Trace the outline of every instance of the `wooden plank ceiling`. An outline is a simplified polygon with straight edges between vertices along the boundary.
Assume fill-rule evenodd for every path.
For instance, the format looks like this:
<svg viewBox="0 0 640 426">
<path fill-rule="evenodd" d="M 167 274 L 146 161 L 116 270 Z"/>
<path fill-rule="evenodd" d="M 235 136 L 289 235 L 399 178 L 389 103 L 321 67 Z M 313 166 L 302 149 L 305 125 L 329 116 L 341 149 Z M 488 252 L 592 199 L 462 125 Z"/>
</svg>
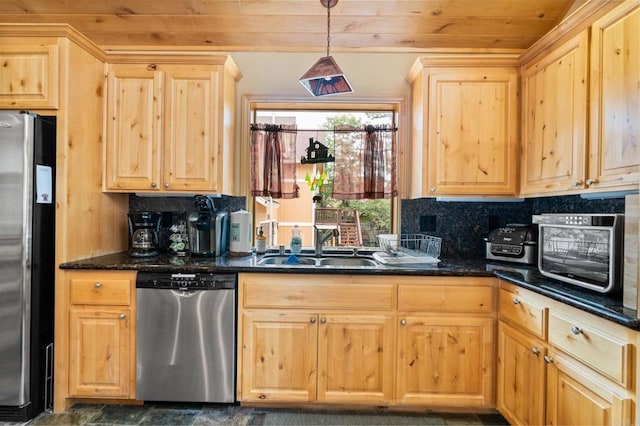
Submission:
<svg viewBox="0 0 640 426">
<path fill-rule="evenodd" d="M 33 0 L 1 0 L 0 5 L 0 23 L 68 23 L 103 48 L 158 46 L 188 46 L 233 51 L 323 51 L 327 43 L 327 10 L 318 0 Z M 525 50 L 558 23 L 571 10 L 588 0 L 340 0 L 331 10 L 331 50 L 408 51 L 424 49 L 455 48 Z"/>
</svg>

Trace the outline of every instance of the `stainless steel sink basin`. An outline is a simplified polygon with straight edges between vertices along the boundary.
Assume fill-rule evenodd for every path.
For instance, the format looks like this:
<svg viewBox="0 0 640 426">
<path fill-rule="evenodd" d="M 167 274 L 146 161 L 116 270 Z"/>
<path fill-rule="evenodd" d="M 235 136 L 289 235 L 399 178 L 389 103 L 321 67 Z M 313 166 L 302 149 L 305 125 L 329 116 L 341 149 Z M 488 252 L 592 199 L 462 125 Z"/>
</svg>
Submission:
<svg viewBox="0 0 640 426">
<path fill-rule="evenodd" d="M 277 255 L 273 256 L 266 256 L 257 262 L 258 265 L 279 265 L 290 264 L 285 262 L 289 259 L 288 255 Z M 316 266 L 316 259 L 308 257 L 301 256 L 297 256 L 297 263 L 289 265 L 295 266 L 296 265 L 309 265 Z"/>
<path fill-rule="evenodd" d="M 320 266 L 359 266 L 357 267 L 366 266 L 372 266 L 370 267 L 378 266 L 378 262 L 372 259 L 361 257 L 331 257 L 327 258 L 323 258 L 319 259 L 318 264 Z"/>
<path fill-rule="evenodd" d="M 255 263 L 258 265 L 277 265 L 298 266 L 302 267 L 307 266 L 322 266 L 345 267 L 374 267 L 379 266 L 378 262 L 372 258 L 367 256 L 360 256 L 346 255 L 344 256 L 336 255 L 329 257 L 323 257 L 319 258 L 301 255 L 297 257 L 297 263 L 286 263 L 290 256 L 288 255 L 267 255 Z"/>
</svg>

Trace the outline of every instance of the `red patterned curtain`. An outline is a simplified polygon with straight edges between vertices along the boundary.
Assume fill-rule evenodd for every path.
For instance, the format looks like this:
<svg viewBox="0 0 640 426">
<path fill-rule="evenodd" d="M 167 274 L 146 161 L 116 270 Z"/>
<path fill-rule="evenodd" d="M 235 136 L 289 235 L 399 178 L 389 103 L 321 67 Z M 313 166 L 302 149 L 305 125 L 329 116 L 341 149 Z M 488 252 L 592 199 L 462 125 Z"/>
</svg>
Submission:
<svg viewBox="0 0 640 426">
<path fill-rule="evenodd" d="M 251 195 L 256 196 L 269 196 L 273 198 L 289 199 L 298 197 L 299 187 L 296 183 L 296 136 L 297 132 L 296 125 L 251 124 Z"/>
<path fill-rule="evenodd" d="M 378 126 L 368 125 L 363 128 L 356 128 L 343 126 L 335 128 L 335 171 L 333 183 L 333 199 L 374 199 L 391 198 L 397 195 L 397 144 L 396 129 L 386 126 Z"/>
</svg>

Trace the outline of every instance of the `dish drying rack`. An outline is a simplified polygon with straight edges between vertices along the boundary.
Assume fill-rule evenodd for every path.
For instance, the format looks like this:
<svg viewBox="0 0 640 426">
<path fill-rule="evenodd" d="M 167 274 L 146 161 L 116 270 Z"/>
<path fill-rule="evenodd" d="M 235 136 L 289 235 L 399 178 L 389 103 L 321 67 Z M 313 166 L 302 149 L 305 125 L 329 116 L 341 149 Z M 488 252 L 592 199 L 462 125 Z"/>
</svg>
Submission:
<svg viewBox="0 0 640 426">
<path fill-rule="evenodd" d="M 442 238 L 431 236 L 426 234 L 414 233 L 412 234 L 384 234 L 378 235 L 378 241 L 381 252 L 373 254 L 375 258 L 382 263 L 391 264 L 411 264 L 438 263 L 441 250 Z"/>
</svg>

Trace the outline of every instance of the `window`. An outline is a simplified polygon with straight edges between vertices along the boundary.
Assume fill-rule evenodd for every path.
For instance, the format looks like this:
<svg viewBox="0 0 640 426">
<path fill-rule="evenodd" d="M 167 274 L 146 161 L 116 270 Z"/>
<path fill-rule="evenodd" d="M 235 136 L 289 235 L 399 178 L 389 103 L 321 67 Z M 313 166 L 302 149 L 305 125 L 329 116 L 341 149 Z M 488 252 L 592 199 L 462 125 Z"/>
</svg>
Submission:
<svg viewBox="0 0 640 426">
<path fill-rule="evenodd" d="M 296 224 L 301 230 L 303 246 L 312 247 L 315 242 L 314 224 L 319 229 L 338 229 L 338 235 L 324 243 L 336 247 L 377 247 L 377 234 L 390 233 L 395 229 L 393 221 L 397 197 L 382 199 L 337 200 L 332 197 L 333 184 L 336 172 L 345 173 L 336 169 L 336 136 L 335 129 L 343 125 L 362 128 L 366 125 L 396 127 L 396 110 L 388 105 L 371 109 L 354 107 L 346 109 L 278 108 L 267 104 L 252 107 L 251 124 L 295 125 L 297 129 L 296 144 L 296 170 L 295 181 L 299 187 L 299 197 L 292 199 L 273 199 L 269 197 L 257 196 L 253 198 L 253 208 L 256 230 L 261 227 L 267 239 L 267 247 L 289 246 L 293 228 Z M 316 162 L 325 155 L 324 148 L 328 148 L 329 162 Z"/>
</svg>

